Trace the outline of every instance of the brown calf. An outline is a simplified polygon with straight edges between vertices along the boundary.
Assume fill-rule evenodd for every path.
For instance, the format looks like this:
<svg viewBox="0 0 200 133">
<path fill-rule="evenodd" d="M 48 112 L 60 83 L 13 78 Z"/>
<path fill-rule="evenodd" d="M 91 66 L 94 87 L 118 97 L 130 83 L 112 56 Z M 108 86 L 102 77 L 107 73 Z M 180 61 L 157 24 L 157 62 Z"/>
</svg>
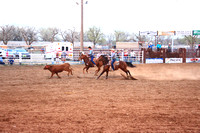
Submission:
<svg viewBox="0 0 200 133">
<path fill-rule="evenodd" d="M 51 77 L 55 74 L 59 77 L 57 78 L 62 78 L 57 74 L 60 72 L 64 71 L 68 71 L 68 77 L 71 72 L 71 75 L 73 75 L 72 72 L 72 68 L 71 68 L 69 63 L 63 63 L 65 64 L 57 65 L 46 65 L 44 68 L 44 70 L 47 70 L 48 69 L 52 74 L 50 78 L 53 78 Z"/>
</svg>

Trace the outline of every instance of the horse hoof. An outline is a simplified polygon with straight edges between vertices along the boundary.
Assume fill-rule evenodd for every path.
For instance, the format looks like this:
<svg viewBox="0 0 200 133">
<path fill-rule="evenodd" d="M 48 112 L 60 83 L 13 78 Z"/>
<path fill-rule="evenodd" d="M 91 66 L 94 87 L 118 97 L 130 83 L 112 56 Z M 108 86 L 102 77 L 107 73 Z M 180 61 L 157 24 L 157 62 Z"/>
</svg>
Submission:
<svg viewBox="0 0 200 133">
<path fill-rule="evenodd" d="M 137 80 L 137 79 L 131 76 L 130 78 L 133 80 Z"/>
</svg>

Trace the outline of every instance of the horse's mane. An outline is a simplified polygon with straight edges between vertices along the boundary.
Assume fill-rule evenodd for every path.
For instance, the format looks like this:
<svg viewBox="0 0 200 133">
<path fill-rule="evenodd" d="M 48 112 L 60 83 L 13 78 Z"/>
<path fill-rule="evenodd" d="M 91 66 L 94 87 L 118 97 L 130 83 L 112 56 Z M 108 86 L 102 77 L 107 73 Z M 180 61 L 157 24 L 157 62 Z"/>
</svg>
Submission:
<svg viewBox="0 0 200 133">
<path fill-rule="evenodd" d="M 101 55 L 100 57 L 101 57 L 100 59 L 103 63 L 103 65 L 107 65 L 109 62 L 108 57 L 105 55 Z"/>
</svg>

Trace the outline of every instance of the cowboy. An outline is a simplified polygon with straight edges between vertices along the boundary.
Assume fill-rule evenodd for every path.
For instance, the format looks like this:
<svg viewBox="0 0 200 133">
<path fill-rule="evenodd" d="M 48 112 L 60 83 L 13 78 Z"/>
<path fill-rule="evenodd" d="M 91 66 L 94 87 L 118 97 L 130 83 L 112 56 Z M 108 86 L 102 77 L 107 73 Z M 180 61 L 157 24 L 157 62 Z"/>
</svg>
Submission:
<svg viewBox="0 0 200 133">
<path fill-rule="evenodd" d="M 114 62 L 116 61 L 116 57 L 115 50 L 113 49 L 111 49 L 111 66 L 113 71 L 114 69 Z"/>
<path fill-rule="evenodd" d="M 148 46 L 148 48 L 150 48 L 152 52 L 153 45 L 154 46 L 151 41 Z"/>
<path fill-rule="evenodd" d="M 170 44 L 169 42 L 167 51 L 170 52 L 171 52 L 172 47 L 171 46 L 171 42 Z"/>
<path fill-rule="evenodd" d="M 157 50 L 157 51 L 161 51 L 160 50 L 162 46 L 160 42 L 158 42 L 157 46 L 156 44 Z"/>
<path fill-rule="evenodd" d="M 93 62 L 94 56 L 94 54 L 92 49 L 89 45 L 88 50 L 89 48 L 89 54 L 88 54 L 91 59 L 91 62 L 96 65 L 94 61 Z"/>
</svg>

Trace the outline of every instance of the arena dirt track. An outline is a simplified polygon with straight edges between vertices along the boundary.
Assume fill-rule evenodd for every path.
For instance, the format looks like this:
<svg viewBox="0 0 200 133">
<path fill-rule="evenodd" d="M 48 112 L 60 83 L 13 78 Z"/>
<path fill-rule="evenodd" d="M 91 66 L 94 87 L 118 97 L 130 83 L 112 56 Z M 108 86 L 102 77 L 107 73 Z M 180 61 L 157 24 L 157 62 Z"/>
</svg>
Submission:
<svg viewBox="0 0 200 133">
<path fill-rule="evenodd" d="M 110 72 L 109 78 L 107 81 L 104 74 L 98 81 L 93 75 L 96 68 L 91 69 L 88 74 L 82 74 L 83 65 L 75 65 L 71 67 L 74 69 L 74 75 L 68 77 L 66 72 L 60 73 L 61 79 L 58 79 L 56 75 L 50 80 L 50 72 L 43 70 L 43 66 L 0 66 L 0 132 L 76 132 L 171 132 L 181 133 L 185 132 L 200 133 L 200 64 L 141 64 L 134 68 L 129 68 L 132 74 L 137 80 L 126 80 L 119 74 L 123 71 Z"/>
</svg>

